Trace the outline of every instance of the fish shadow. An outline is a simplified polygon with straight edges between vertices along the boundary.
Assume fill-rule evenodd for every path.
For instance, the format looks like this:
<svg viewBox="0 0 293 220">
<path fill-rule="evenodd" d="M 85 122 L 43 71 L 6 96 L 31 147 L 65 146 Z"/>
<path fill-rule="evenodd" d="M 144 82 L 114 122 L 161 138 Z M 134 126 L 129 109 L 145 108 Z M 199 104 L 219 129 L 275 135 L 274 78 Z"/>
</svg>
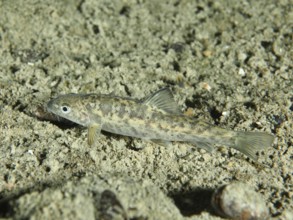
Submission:
<svg viewBox="0 0 293 220">
<path fill-rule="evenodd" d="M 211 203 L 212 196 L 214 191 L 214 189 L 195 188 L 194 190 L 185 192 L 179 192 L 181 191 L 169 195 L 174 202 L 177 207 L 180 211 L 183 216 L 188 217 L 195 215 L 199 215 L 200 213 L 204 211 L 208 212 L 213 215 L 215 215 L 215 213 Z"/>
</svg>

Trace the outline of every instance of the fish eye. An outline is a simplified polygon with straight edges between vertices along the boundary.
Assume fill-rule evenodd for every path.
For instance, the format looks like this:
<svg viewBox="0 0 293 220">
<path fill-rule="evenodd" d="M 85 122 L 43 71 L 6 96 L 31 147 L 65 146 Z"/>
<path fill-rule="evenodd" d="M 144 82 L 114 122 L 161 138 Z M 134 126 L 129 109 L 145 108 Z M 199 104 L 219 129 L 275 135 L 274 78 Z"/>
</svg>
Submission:
<svg viewBox="0 0 293 220">
<path fill-rule="evenodd" d="M 70 112 L 71 110 L 71 108 L 70 107 L 66 105 L 63 105 L 60 107 L 62 112 L 66 114 Z"/>
</svg>

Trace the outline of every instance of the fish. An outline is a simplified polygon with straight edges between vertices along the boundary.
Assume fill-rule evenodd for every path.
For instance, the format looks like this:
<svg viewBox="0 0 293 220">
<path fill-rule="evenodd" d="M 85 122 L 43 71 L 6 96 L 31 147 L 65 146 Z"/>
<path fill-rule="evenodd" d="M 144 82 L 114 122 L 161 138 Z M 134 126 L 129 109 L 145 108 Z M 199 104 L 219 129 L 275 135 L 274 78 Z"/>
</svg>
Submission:
<svg viewBox="0 0 293 220">
<path fill-rule="evenodd" d="M 216 126 L 208 122 L 196 119 L 190 116 L 184 115 L 175 101 L 171 89 L 166 87 L 140 100 L 126 97 L 115 96 L 107 94 L 76 94 L 72 93 L 58 96 L 47 103 L 47 111 L 61 117 L 88 128 L 88 145 L 94 145 L 102 130 L 112 133 L 141 139 L 158 143 L 163 145 L 167 145 L 174 141 L 179 142 L 187 142 L 211 153 L 217 145 L 219 145 L 231 147 L 244 154 L 253 160 L 257 160 L 257 151 L 265 149 L 271 146 L 274 140 L 274 136 L 265 132 L 243 131 L 234 131 Z"/>
</svg>

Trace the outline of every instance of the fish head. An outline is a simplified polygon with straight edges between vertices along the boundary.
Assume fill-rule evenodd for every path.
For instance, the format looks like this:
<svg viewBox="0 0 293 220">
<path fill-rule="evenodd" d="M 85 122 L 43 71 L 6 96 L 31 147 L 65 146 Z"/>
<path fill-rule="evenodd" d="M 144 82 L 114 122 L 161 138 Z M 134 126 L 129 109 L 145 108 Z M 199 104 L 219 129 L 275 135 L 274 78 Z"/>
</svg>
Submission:
<svg viewBox="0 0 293 220">
<path fill-rule="evenodd" d="M 68 94 L 66 95 L 62 95 L 49 101 L 47 104 L 47 111 L 52 113 L 56 115 L 74 122 L 81 125 L 86 126 L 90 123 L 90 116 L 88 111 L 85 107 L 83 101 L 82 103 L 83 97 L 83 95 L 77 94 Z"/>
</svg>

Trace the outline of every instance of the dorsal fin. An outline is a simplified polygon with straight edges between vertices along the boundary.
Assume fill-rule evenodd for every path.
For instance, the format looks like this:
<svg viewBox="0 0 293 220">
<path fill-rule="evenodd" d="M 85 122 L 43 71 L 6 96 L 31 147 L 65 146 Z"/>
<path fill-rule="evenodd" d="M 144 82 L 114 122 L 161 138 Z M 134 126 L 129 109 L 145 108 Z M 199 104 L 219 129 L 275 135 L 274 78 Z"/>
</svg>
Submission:
<svg viewBox="0 0 293 220">
<path fill-rule="evenodd" d="M 174 99 L 171 90 L 168 88 L 164 88 L 152 94 L 143 101 L 143 104 L 146 105 L 157 107 L 159 109 L 171 114 L 182 114 L 182 113 L 178 107 L 177 104 Z"/>
</svg>

